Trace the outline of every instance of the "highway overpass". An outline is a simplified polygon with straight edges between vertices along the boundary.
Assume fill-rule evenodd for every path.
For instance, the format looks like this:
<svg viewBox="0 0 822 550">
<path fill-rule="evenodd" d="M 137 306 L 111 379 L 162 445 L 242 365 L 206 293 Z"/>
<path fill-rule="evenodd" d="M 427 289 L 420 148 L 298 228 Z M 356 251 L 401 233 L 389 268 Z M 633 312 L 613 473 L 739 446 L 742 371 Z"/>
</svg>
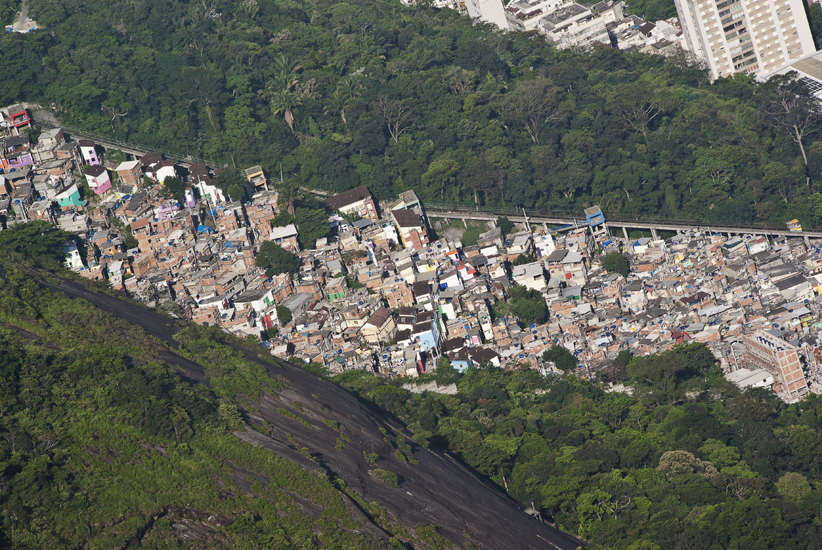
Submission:
<svg viewBox="0 0 822 550">
<path fill-rule="evenodd" d="M 614 219 L 605 215 L 605 226 L 610 229 L 621 229 L 627 239 L 627 230 L 634 229 L 649 231 L 654 235 L 658 231 L 684 232 L 690 230 L 709 231 L 733 235 L 744 234 L 766 235 L 772 237 L 780 237 L 784 236 L 795 237 L 822 238 L 822 229 L 816 228 L 799 233 L 788 231 L 786 227 L 771 227 L 754 224 L 710 222 L 703 220 L 672 220 L 668 221 L 648 219 L 642 220 Z M 527 220 L 531 224 L 539 224 L 552 227 L 558 227 L 558 231 L 565 231 L 580 227 L 587 227 L 588 223 L 585 217 L 574 217 L 566 214 L 503 208 L 475 210 L 462 206 L 440 205 L 424 205 L 428 217 L 450 219 L 489 221 L 496 220 L 498 216 L 505 216 L 513 222 L 523 223 Z"/>
</svg>

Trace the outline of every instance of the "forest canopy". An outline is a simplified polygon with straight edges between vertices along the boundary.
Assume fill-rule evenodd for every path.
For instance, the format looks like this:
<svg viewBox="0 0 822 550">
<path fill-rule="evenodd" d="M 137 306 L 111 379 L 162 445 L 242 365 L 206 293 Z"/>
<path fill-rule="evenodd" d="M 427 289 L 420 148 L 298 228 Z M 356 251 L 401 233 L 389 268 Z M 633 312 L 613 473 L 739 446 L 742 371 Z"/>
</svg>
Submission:
<svg viewBox="0 0 822 550">
<path fill-rule="evenodd" d="M 422 376 L 420 382 L 456 383 L 456 395 L 404 392 L 397 388 L 401 383 L 354 370 L 335 376 L 334 381 L 400 419 L 414 431 L 416 443 L 443 446 L 526 506 L 534 505 L 550 522 L 589 541 L 591 550 L 619 548 L 668 550 L 705 549 L 763 549 L 816 548 L 822 532 L 820 468 L 822 402 L 817 395 L 787 407 L 772 392 L 761 389 L 740 390 L 724 378 L 708 347 L 693 343 L 656 355 L 632 358 L 629 352 L 620 355 L 622 374 L 609 376 L 631 388 L 634 394 L 608 391 L 611 387 L 568 374 L 543 378 L 529 368 L 506 370 L 479 367 L 459 374 L 444 361 L 436 371 Z M 556 361 L 569 352 L 555 345 L 548 360 Z"/>
<path fill-rule="evenodd" d="M 283 0 L 226 0 L 209 9 L 209 3 L 151 0 L 136 2 L 30 0 L 32 16 L 48 28 L 28 35 L 9 33 L 0 39 L 10 78 L 0 83 L 0 101 L 31 100 L 53 107 L 64 124 L 111 134 L 165 151 L 187 153 L 237 167 L 258 164 L 299 184 L 338 192 L 363 184 L 382 199 L 412 188 L 425 200 L 574 211 L 597 202 L 607 214 L 777 222 L 797 217 L 807 226 L 816 226 L 822 209 L 822 133 L 808 131 L 799 143 L 769 107 L 777 90 L 740 75 L 710 83 L 707 72 L 688 66 L 684 60 L 597 48 L 587 54 L 556 50 L 534 34 L 503 33 L 423 2 L 407 8 L 395 0 L 356 0 L 345 4 L 310 0 L 299 5 Z M 647 9 L 658 13 L 671 7 L 648 3 Z"/>
<path fill-rule="evenodd" d="M 24 224 L 15 224 L 7 230 L 0 231 L 0 249 L 5 248 L 15 251 L 35 260 L 44 259 L 60 262 L 66 260 L 66 244 L 74 240 L 72 235 L 60 229 L 53 224 L 42 220 L 34 220 Z"/>
</svg>

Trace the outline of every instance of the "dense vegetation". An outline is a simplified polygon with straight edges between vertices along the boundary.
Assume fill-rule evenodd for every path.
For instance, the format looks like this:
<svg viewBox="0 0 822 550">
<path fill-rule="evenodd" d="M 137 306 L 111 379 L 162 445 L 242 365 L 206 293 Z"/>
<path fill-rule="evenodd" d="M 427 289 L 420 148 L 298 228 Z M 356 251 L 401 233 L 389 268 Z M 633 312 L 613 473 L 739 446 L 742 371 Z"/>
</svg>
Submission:
<svg viewBox="0 0 822 550">
<path fill-rule="evenodd" d="M 265 270 L 267 276 L 278 275 L 284 273 L 296 274 L 299 270 L 300 266 L 300 259 L 294 254 L 285 250 L 279 245 L 271 241 L 265 241 L 261 244 L 259 252 L 255 258 L 255 262 L 257 266 Z"/>
<path fill-rule="evenodd" d="M 656 21 L 673 17 L 677 17 L 677 13 L 675 3 L 670 0 L 631 0 L 626 3 L 625 13 L 635 14 L 648 21 Z"/>
<path fill-rule="evenodd" d="M 411 394 L 397 388 L 394 382 L 355 371 L 339 375 L 335 381 L 406 422 L 416 434 L 414 441 L 444 446 L 526 505 L 533 503 L 552 522 L 593 542 L 589 548 L 674 549 L 779 549 L 818 548 L 822 536 L 821 489 L 822 399 L 814 395 L 800 404 L 787 406 L 765 390 L 740 391 L 724 379 L 707 347 L 694 343 L 656 356 L 633 358 L 626 352 L 601 375 L 605 379 L 622 381 L 633 389 L 633 394 L 603 392 L 603 386 L 567 376 L 543 379 L 533 370 L 471 369 L 461 376 L 446 362 L 431 376 L 441 384 L 457 382 L 458 395 Z"/>
<path fill-rule="evenodd" d="M 514 284 L 509 288 L 511 312 L 524 323 L 542 324 L 548 321 L 549 315 L 548 307 L 539 291 L 527 288 L 523 286 Z"/>
<path fill-rule="evenodd" d="M 562 345 L 555 344 L 543 352 L 542 359 L 545 361 L 554 363 L 557 369 L 566 372 L 573 371 L 577 366 L 576 358 Z"/>
<path fill-rule="evenodd" d="M 774 92 L 741 76 L 710 83 L 705 72 L 672 59 L 600 49 L 584 54 L 555 50 L 533 34 L 504 34 L 423 2 L 408 9 L 395 0 L 360 0 L 344 4 L 311 0 L 298 4 L 285 0 L 226 0 L 219 3 L 148 0 L 141 2 L 30 0 L 32 15 L 49 29 L 29 35 L 3 35 L 0 46 L 13 78 L 0 82 L 0 101 L 39 100 L 56 108 L 64 123 L 113 134 L 164 150 L 187 152 L 240 168 L 260 163 L 270 172 L 304 185 L 339 191 L 364 183 L 381 199 L 410 188 L 428 200 L 578 211 L 587 204 L 598 203 L 609 213 L 781 222 L 798 216 L 807 226 L 817 225 L 822 174 L 822 141 L 814 123 L 801 139 L 807 158 L 771 108 Z"/>
<path fill-rule="evenodd" d="M 15 225 L 4 231 L 0 231 L 0 247 L 8 249 L 32 258 L 41 258 L 57 262 L 63 261 L 66 256 L 65 245 L 73 240 L 73 236 L 46 221 L 35 220 L 28 223 Z"/>
<path fill-rule="evenodd" d="M 350 510 L 352 500 L 374 517 L 386 517 L 384 510 L 350 492 L 342 481 L 311 473 L 295 463 L 237 440 L 230 432 L 246 430 L 238 394 L 252 398 L 281 391 L 284 384 L 220 341 L 230 337 L 219 330 L 190 326 L 176 333 L 180 354 L 204 366 L 209 386 L 183 382 L 169 363 L 167 346 L 140 328 L 105 313 L 88 302 L 45 289 L 38 281 L 58 285 L 69 283 L 42 270 L 31 269 L 24 257 L 4 247 L 0 259 L 0 509 L 0 546 L 7 548 L 272 548 L 401 549 L 400 542 L 374 539 L 363 527 L 361 513 Z M 406 541 L 414 538 L 386 520 L 380 527 L 398 530 Z M 422 536 L 430 526 L 419 526 Z"/>
<path fill-rule="evenodd" d="M 630 270 L 628 260 L 624 254 L 618 251 L 613 251 L 604 255 L 602 259 L 602 266 L 605 270 L 622 275 L 623 277 L 627 277 Z"/>
</svg>

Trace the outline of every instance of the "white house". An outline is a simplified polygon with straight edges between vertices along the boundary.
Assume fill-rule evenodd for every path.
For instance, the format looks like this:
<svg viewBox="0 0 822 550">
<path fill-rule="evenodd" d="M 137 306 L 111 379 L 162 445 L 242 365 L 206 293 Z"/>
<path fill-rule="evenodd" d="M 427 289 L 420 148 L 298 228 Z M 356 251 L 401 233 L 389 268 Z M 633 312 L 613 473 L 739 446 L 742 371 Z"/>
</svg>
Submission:
<svg viewBox="0 0 822 550">
<path fill-rule="evenodd" d="M 162 161 L 160 165 L 156 170 L 155 174 L 158 182 L 164 182 L 166 178 L 174 178 L 178 176 L 176 169 L 172 161 Z"/>
<path fill-rule="evenodd" d="M 545 278 L 543 268 L 540 262 L 534 262 L 513 267 L 512 276 L 516 283 L 527 288 L 543 292 L 547 287 L 547 282 Z"/>
<path fill-rule="evenodd" d="M 123 267 L 124 263 L 118 260 L 107 265 L 108 276 L 110 283 L 114 286 L 121 284 L 123 279 L 124 274 Z"/>
<path fill-rule="evenodd" d="M 457 266 L 457 270 L 460 278 L 463 281 L 468 281 L 474 278 L 478 273 L 476 269 L 473 266 L 464 264 L 460 262 Z"/>
<path fill-rule="evenodd" d="M 522 233 L 515 234 L 511 240 L 511 244 L 507 248 L 508 255 L 531 255 L 533 252 L 533 246 L 530 232 L 520 232 Z"/>
<path fill-rule="evenodd" d="M 261 290 L 255 290 L 247 291 L 234 299 L 234 304 L 238 311 L 242 311 L 250 309 L 259 314 L 265 311 L 274 304 L 273 289 L 263 289 Z"/>
<path fill-rule="evenodd" d="M 748 252 L 752 255 L 767 250 L 769 246 L 768 241 L 763 237 L 758 237 L 748 241 Z"/>
<path fill-rule="evenodd" d="M 371 194 L 365 186 L 358 187 L 338 194 L 328 198 L 324 202 L 333 210 L 347 214 L 354 214 L 359 216 L 364 219 L 369 218 L 375 221 L 379 219 L 377 212 L 376 205 Z"/>
<path fill-rule="evenodd" d="M 441 289 L 452 288 L 460 285 L 460 281 L 457 269 L 453 269 L 441 274 L 439 277 L 439 285 Z"/>
<path fill-rule="evenodd" d="M 538 257 L 543 257 L 548 255 L 557 248 L 554 242 L 553 237 L 549 234 L 542 234 L 534 237 L 534 244 L 537 251 Z"/>
<path fill-rule="evenodd" d="M 97 154 L 95 142 L 88 140 L 78 140 L 79 148 L 83 159 L 86 164 L 93 165 L 101 164 L 101 161 Z"/>
<path fill-rule="evenodd" d="M 76 270 L 82 269 L 84 265 L 81 255 L 74 241 L 70 241 L 65 244 L 66 260 L 65 262 L 69 269 Z"/>
<path fill-rule="evenodd" d="M 565 273 L 565 280 L 568 285 L 583 285 L 587 283 L 587 272 L 584 261 L 584 257 L 581 252 L 575 250 L 571 250 L 562 261 L 562 265 Z"/>
<path fill-rule="evenodd" d="M 269 236 L 269 239 L 287 250 L 299 251 L 298 238 L 298 231 L 295 224 L 289 224 L 283 227 L 273 227 Z"/>
<path fill-rule="evenodd" d="M 103 194 L 111 188 L 112 184 L 108 171 L 101 165 L 90 165 L 85 172 L 85 177 L 89 186 L 94 193 L 98 195 Z"/>
<path fill-rule="evenodd" d="M 201 197 L 205 197 L 213 203 L 216 202 L 225 202 L 226 198 L 222 191 L 217 187 L 201 180 L 196 186 Z"/>
<path fill-rule="evenodd" d="M 398 233 L 396 229 L 392 223 L 387 222 L 382 224 L 383 232 L 386 240 L 395 243 L 399 243 L 400 241 Z"/>
<path fill-rule="evenodd" d="M 490 259 L 487 268 L 488 270 L 488 274 L 492 279 L 496 279 L 501 277 L 505 277 L 507 274 L 505 270 L 504 263 L 497 258 Z"/>
</svg>

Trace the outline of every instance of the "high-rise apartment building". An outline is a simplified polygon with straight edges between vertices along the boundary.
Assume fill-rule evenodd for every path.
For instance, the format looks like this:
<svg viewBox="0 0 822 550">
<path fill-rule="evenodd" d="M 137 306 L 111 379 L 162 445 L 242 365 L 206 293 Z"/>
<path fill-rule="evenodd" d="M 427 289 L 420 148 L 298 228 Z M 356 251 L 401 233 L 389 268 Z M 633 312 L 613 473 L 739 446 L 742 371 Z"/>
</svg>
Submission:
<svg viewBox="0 0 822 550">
<path fill-rule="evenodd" d="M 746 351 L 743 359 L 748 367 L 753 370 L 764 369 L 774 375 L 774 392 L 787 402 L 794 402 L 802 399 L 810 392 L 803 369 L 802 361 L 805 357 L 802 349 L 784 340 L 780 332 L 776 330 L 758 330 L 754 333 L 742 336 Z"/>
<path fill-rule="evenodd" d="M 714 78 L 725 77 L 737 72 L 763 74 L 772 72 L 796 59 L 816 51 L 803 5 L 801 0 L 675 0 L 683 32 L 684 46 L 706 62 Z"/>
<path fill-rule="evenodd" d="M 479 19 L 485 22 L 495 24 L 500 30 L 510 30 L 502 0 L 465 0 L 465 8 L 468 14 L 472 18 Z"/>
</svg>

